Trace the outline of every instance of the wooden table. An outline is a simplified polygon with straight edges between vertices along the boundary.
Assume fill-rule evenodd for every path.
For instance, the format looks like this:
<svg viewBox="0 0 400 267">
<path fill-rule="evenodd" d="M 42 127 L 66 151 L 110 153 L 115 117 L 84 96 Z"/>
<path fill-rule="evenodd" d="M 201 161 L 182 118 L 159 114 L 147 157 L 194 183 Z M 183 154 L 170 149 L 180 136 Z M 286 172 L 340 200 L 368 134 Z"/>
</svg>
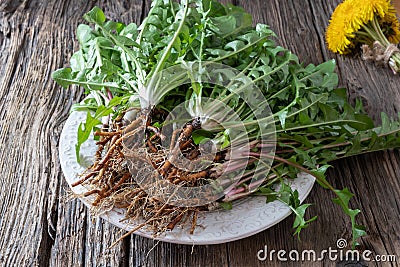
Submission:
<svg viewBox="0 0 400 267">
<path fill-rule="evenodd" d="M 308 198 L 308 203 L 317 203 L 310 210 L 312 214 L 317 214 L 319 219 L 303 232 L 299 241 L 292 234 L 293 216 L 266 231 L 242 240 L 225 244 L 208 246 L 187 246 L 159 242 L 133 235 L 109 250 L 109 245 L 124 233 L 103 220 L 91 217 L 87 209 L 79 200 L 69 199 L 68 188 L 61 171 L 58 156 L 59 135 L 72 104 L 83 98 L 82 90 L 65 90 L 56 85 L 50 78 L 51 71 L 66 65 L 71 54 L 77 47 L 75 32 L 78 23 L 83 22 L 82 15 L 98 4 L 111 19 L 139 23 L 147 14 L 150 4 L 149 0 L 62 0 L 1 0 L 0 7 L 0 177 L 0 266 L 9 266 L 178 266 L 280 266 L 284 264 L 277 260 L 261 262 L 257 260 L 256 253 L 266 245 L 271 249 L 298 250 L 313 249 L 319 252 L 330 247 L 336 248 L 337 238 L 350 239 L 349 220 L 338 207 L 331 204 L 332 194 L 316 186 Z M 348 88 L 351 101 L 358 97 L 362 99 L 368 112 L 378 122 L 381 109 L 393 115 L 400 111 L 400 77 L 392 75 L 391 71 L 362 61 L 359 55 L 352 57 L 337 56 L 328 51 L 324 39 L 324 31 L 332 12 L 339 1 L 292 0 L 288 1 L 270 0 L 235 0 L 234 4 L 240 5 L 253 14 L 255 22 L 268 23 L 278 35 L 277 42 L 297 54 L 304 63 L 318 64 L 332 58 L 337 60 L 340 85 Z M 337 188 L 349 187 L 356 195 L 351 206 L 362 208 L 362 215 L 358 217 L 358 222 L 368 227 L 368 236 L 363 238 L 359 250 L 369 249 L 375 254 L 394 254 L 398 256 L 396 263 L 369 263 L 370 266 L 396 266 L 400 260 L 400 152 L 396 150 L 368 154 L 336 162 L 328 174 L 329 181 Z M 335 265 L 335 262 L 327 260 L 323 263 L 303 262 L 303 266 Z M 284 266 L 300 266 L 295 261 Z"/>
</svg>

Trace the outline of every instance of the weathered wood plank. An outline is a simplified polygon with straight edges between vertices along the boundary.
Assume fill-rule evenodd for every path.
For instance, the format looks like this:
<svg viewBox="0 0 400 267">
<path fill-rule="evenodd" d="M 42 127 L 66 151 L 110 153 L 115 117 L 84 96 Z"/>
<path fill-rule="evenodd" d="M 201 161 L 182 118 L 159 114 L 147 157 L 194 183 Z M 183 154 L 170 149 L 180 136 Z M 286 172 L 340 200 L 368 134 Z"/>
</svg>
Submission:
<svg viewBox="0 0 400 267">
<path fill-rule="evenodd" d="M 50 68 L 55 66 L 53 61 L 65 56 L 62 50 L 52 50 L 53 39 L 45 39 L 45 32 L 36 31 L 43 22 L 41 18 L 46 10 L 38 3 L 31 4 L 37 4 L 36 17 L 27 12 L 30 4 L 26 1 L 7 1 L 2 3 L 1 10 L 1 30 L 2 48 L 1 67 L 2 78 L 0 87 L 1 123 L 0 138 L 1 142 L 0 167 L 3 179 L 1 184 L 2 188 L 0 198 L 2 200 L 0 221 L 1 237 L 0 263 L 6 266 L 21 265 L 44 265 L 48 260 L 50 239 L 48 234 L 47 207 L 51 200 L 48 190 L 50 181 L 58 176 L 57 172 L 51 171 L 52 165 L 58 164 L 56 143 L 54 141 L 53 129 L 59 117 L 67 113 L 62 106 L 67 105 L 71 96 L 71 92 L 56 93 L 50 78 Z M 38 42 L 44 42 L 38 46 Z"/>
<path fill-rule="evenodd" d="M 58 160 L 58 138 L 72 101 L 80 101 L 81 91 L 77 89 L 64 90 L 55 85 L 50 78 L 50 72 L 66 64 L 76 45 L 74 32 L 83 14 L 94 5 L 102 6 L 109 18 L 126 22 L 139 22 L 147 14 L 151 0 L 93 1 L 75 0 L 23 1 L 5 0 L 0 4 L 0 171 L 2 175 L 0 195 L 0 265 L 9 266 L 49 265 L 56 266 L 251 266 L 282 266 L 278 260 L 258 262 L 256 253 L 266 245 L 271 249 L 299 250 L 310 249 L 320 251 L 329 247 L 335 248 L 337 238 L 350 238 L 348 221 L 339 208 L 331 204 L 332 194 L 316 186 L 306 201 L 317 204 L 310 209 L 310 215 L 319 214 L 318 220 L 302 233 L 302 242 L 291 236 L 292 217 L 278 225 L 255 236 L 227 244 L 210 246 L 186 246 L 159 242 L 133 235 L 111 250 L 107 248 L 122 235 L 120 230 L 99 219 L 93 219 L 84 205 L 76 200 L 68 200 L 68 187 L 63 178 Z M 400 92 L 398 88 L 398 76 L 393 76 L 390 71 L 362 61 L 359 56 L 345 57 L 334 55 L 326 49 L 323 34 L 330 15 L 339 0 L 326 3 L 315 1 L 227 1 L 222 2 L 231 2 L 243 6 L 254 15 L 256 22 L 268 23 L 278 36 L 277 42 L 298 54 L 301 62 L 317 64 L 334 57 L 337 61 L 341 86 L 348 87 L 350 98 L 361 97 L 371 115 L 379 122 L 379 111 L 384 110 L 393 115 L 400 110 Z M 363 239 L 361 249 L 369 249 L 376 254 L 400 254 L 400 226 L 397 222 L 400 215 L 398 196 L 400 192 L 400 155 L 398 150 L 370 154 L 338 161 L 328 173 L 329 180 L 338 188 L 349 187 L 356 195 L 353 205 L 363 210 L 358 222 L 367 225 L 369 235 Z M 302 266 L 334 265 L 329 260 L 323 263 L 305 262 Z M 288 263 L 289 267 L 300 263 Z"/>
</svg>

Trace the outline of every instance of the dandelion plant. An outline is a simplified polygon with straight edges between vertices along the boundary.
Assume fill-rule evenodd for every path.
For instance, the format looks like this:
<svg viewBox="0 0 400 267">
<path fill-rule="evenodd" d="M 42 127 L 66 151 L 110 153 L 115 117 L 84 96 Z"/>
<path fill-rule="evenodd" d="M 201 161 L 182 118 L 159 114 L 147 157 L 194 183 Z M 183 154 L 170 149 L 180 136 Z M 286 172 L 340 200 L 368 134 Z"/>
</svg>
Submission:
<svg viewBox="0 0 400 267">
<path fill-rule="evenodd" d="M 70 67 L 56 70 L 51 77 L 64 88 L 74 84 L 83 87 L 87 96 L 83 101 L 73 107 L 73 111 L 87 112 L 86 121 L 78 127 L 77 156 L 79 161 L 81 145 L 93 134 L 98 148 L 93 163 L 73 186 L 84 185 L 88 187 L 87 196 L 96 196 L 92 205 L 100 211 L 110 207 L 124 208 L 127 221 L 141 217 L 145 222 L 134 228 L 146 227 L 158 234 L 192 218 L 191 232 L 195 231 L 197 213 L 218 208 L 234 209 L 236 200 L 263 194 L 267 201 L 282 201 L 289 205 L 296 216 L 294 226 L 296 235 L 313 220 L 304 217 L 309 204 L 299 204 L 297 191 L 293 191 L 289 185 L 299 172 L 305 172 L 315 177 L 318 184 L 332 192 L 333 202 L 341 206 L 350 219 L 354 242 L 365 233 L 364 228 L 356 224 L 356 215 L 361 211 L 348 207 L 353 194 L 346 188 L 340 190 L 332 187 L 325 176 L 330 163 L 337 159 L 368 152 L 400 146 L 399 123 L 382 114 L 382 125 L 377 127 L 365 113 L 360 101 L 353 107 L 347 101 L 345 88 L 337 88 L 338 81 L 333 60 L 317 65 L 302 66 L 295 54 L 273 42 L 275 35 L 267 25 L 261 24 L 253 27 L 252 17 L 241 8 L 211 0 L 182 1 L 154 0 L 150 12 L 140 26 L 107 20 L 105 15 L 97 6 L 83 17 L 93 26 L 79 25 L 76 35 L 81 48 L 70 58 Z"/>
</svg>

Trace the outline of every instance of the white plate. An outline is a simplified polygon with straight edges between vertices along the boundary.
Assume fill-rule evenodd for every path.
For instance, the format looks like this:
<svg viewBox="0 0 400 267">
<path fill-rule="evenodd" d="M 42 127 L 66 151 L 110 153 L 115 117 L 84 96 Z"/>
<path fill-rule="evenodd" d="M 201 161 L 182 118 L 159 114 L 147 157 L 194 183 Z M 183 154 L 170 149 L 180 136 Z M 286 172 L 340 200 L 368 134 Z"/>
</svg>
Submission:
<svg viewBox="0 0 400 267">
<path fill-rule="evenodd" d="M 199 226 L 195 230 L 194 234 L 189 234 L 189 226 L 183 227 L 177 227 L 172 231 L 167 232 L 156 238 L 158 240 L 174 243 L 194 245 L 204 245 L 224 243 L 244 238 L 260 232 L 278 223 L 291 214 L 291 210 L 284 204 L 278 201 L 265 203 L 265 197 L 250 197 L 236 204 L 232 210 L 228 211 L 221 210 L 217 211 L 199 213 L 197 222 Z M 84 112 L 73 112 L 69 117 L 66 122 L 60 137 L 59 153 L 62 170 L 69 185 L 78 180 L 78 174 L 82 173 L 86 168 L 77 163 L 75 152 L 75 146 L 77 139 L 77 133 L 78 125 L 87 118 Z M 314 177 L 307 174 L 301 173 L 292 183 L 292 188 L 298 190 L 300 200 L 303 201 L 311 190 L 314 183 Z M 114 209 L 107 212 L 100 217 L 119 227 L 128 231 L 136 225 L 123 223 L 119 221 L 123 218 L 124 210 Z M 93 140 L 89 140 L 81 146 L 82 164 L 87 165 L 92 161 L 96 148 L 95 144 Z M 85 187 L 81 186 L 71 187 L 74 193 L 81 194 L 88 191 Z M 152 232 L 142 229 L 135 233 L 152 239 Z M 89 198 L 80 198 L 89 208 L 91 202 Z"/>
</svg>

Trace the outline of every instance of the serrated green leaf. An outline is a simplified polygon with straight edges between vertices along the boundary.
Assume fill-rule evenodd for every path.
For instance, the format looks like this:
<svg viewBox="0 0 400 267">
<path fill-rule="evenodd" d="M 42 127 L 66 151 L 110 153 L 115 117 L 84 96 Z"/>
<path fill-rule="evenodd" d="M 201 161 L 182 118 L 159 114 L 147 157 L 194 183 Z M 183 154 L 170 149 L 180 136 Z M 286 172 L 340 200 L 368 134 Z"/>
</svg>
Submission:
<svg viewBox="0 0 400 267">
<path fill-rule="evenodd" d="M 102 123 L 101 122 L 100 120 L 94 116 L 93 117 L 89 111 L 87 115 L 85 122 L 80 124 L 78 128 L 78 135 L 77 144 L 75 145 L 76 157 L 79 164 L 80 162 L 80 149 L 82 144 L 89 139 L 90 134 L 93 128 L 98 125 Z"/>
<path fill-rule="evenodd" d="M 192 136 L 193 141 L 197 146 L 205 140 L 212 138 L 215 135 L 212 132 L 201 129 L 199 130 L 197 130 L 193 131 Z"/>
<path fill-rule="evenodd" d="M 225 210 L 231 210 L 232 208 L 233 207 L 231 202 L 220 202 L 219 204 L 221 205 L 219 206 Z"/>
<path fill-rule="evenodd" d="M 390 119 L 388 115 L 386 113 L 382 112 L 381 115 L 382 124 L 381 125 L 381 133 L 386 133 L 390 131 L 391 130 L 390 123 L 391 125 L 390 120 Z"/>
<path fill-rule="evenodd" d="M 253 194 L 256 195 L 261 196 L 265 196 L 266 198 L 266 202 L 268 203 L 277 200 L 278 194 L 279 193 L 270 188 L 263 187 L 259 187 L 255 193 Z"/>
<path fill-rule="evenodd" d="M 76 52 L 71 56 L 70 63 L 72 72 L 79 72 L 84 70 L 85 68 L 85 59 L 81 50 L 80 50 Z"/>
<path fill-rule="evenodd" d="M 102 105 L 98 106 L 94 114 L 87 112 L 87 116 L 85 122 L 80 124 L 78 128 L 78 138 L 76 146 L 76 155 L 78 163 L 80 162 L 80 151 L 81 145 L 89 139 L 90 134 L 97 126 L 101 124 L 101 118 L 109 115 L 114 112 L 113 108 L 121 103 L 121 101 L 127 99 L 127 97 L 121 98 L 123 97 L 114 97 L 107 106 Z"/>
<path fill-rule="evenodd" d="M 95 7 L 83 16 L 83 17 L 86 21 L 100 25 L 104 24 L 104 23 L 106 19 L 104 12 L 98 7 L 96 5 Z"/>
<path fill-rule="evenodd" d="M 210 18 L 210 24 L 209 26 L 212 31 L 216 34 L 225 36 L 229 34 L 234 31 L 235 31 L 236 27 L 236 19 L 232 16 L 222 16 L 218 17 L 214 17 Z"/>
<path fill-rule="evenodd" d="M 72 73 L 72 72 L 71 68 L 63 68 L 58 70 L 57 70 L 52 73 L 52 79 L 54 80 L 60 85 L 65 88 L 67 88 L 71 85 L 73 84 L 77 84 L 83 86 L 89 86 L 93 88 L 98 90 L 105 87 L 112 88 L 116 88 L 120 89 L 120 87 L 117 83 L 113 82 L 109 82 L 95 81 L 97 78 L 95 77 L 91 78 L 94 80 L 90 81 L 85 80 L 85 77 L 79 75 L 80 72 L 76 73 Z M 99 78 L 101 81 L 101 77 L 97 77 Z"/>
<path fill-rule="evenodd" d="M 278 116 L 282 129 L 285 130 L 286 122 L 286 117 L 288 113 L 288 111 L 284 110 L 286 111 L 280 112 L 279 112 Z"/>
<path fill-rule="evenodd" d="M 77 38 L 81 46 L 86 46 L 86 45 L 89 41 L 93 39 L 94 36 L 90 27 L 90 26 L 84 24 L 80 24 L 78 27 L 76 32 Z"/>
<path fill-rule="evenodd" d="M 350 199 L 354 196 L 347 188 L 342 189 L 344 190 L 334 190 L 337 196 L 337 198 L 333 199 L 333 202 L 337 204 L 342 207 L 343 211 L 349 216 L 351 220 L 352 230 L 352 239 L 353 237 L 352 246 L 353 248 L 358 245 L 357 240 L 360 237 L 366 234 L 365 229 L 364 227 L 356 224 L 355 221 L 355 217 L 360 213 L 360 209 L 350 209 L 349 206 Z"/>
<path fill-rule="evenodd" d="M 300 205 L 299 194 L 297 190 L 292 190 L 289 185 L 282 181 L 281 182 L 281 187 L 279 191 L 279 196 L 277 199 L 287 205 L 292 210 L 295 215 L 295 219 L 292 228 L 295 229 L 294 233 L 300 240 L 300 234 L 301 230 L 307 228 L 311 222 L 317 219 L 317 215 L 308 220 L 304 218 L 306 211 L 312 204 L 306 204 Z"/>
</svg>

